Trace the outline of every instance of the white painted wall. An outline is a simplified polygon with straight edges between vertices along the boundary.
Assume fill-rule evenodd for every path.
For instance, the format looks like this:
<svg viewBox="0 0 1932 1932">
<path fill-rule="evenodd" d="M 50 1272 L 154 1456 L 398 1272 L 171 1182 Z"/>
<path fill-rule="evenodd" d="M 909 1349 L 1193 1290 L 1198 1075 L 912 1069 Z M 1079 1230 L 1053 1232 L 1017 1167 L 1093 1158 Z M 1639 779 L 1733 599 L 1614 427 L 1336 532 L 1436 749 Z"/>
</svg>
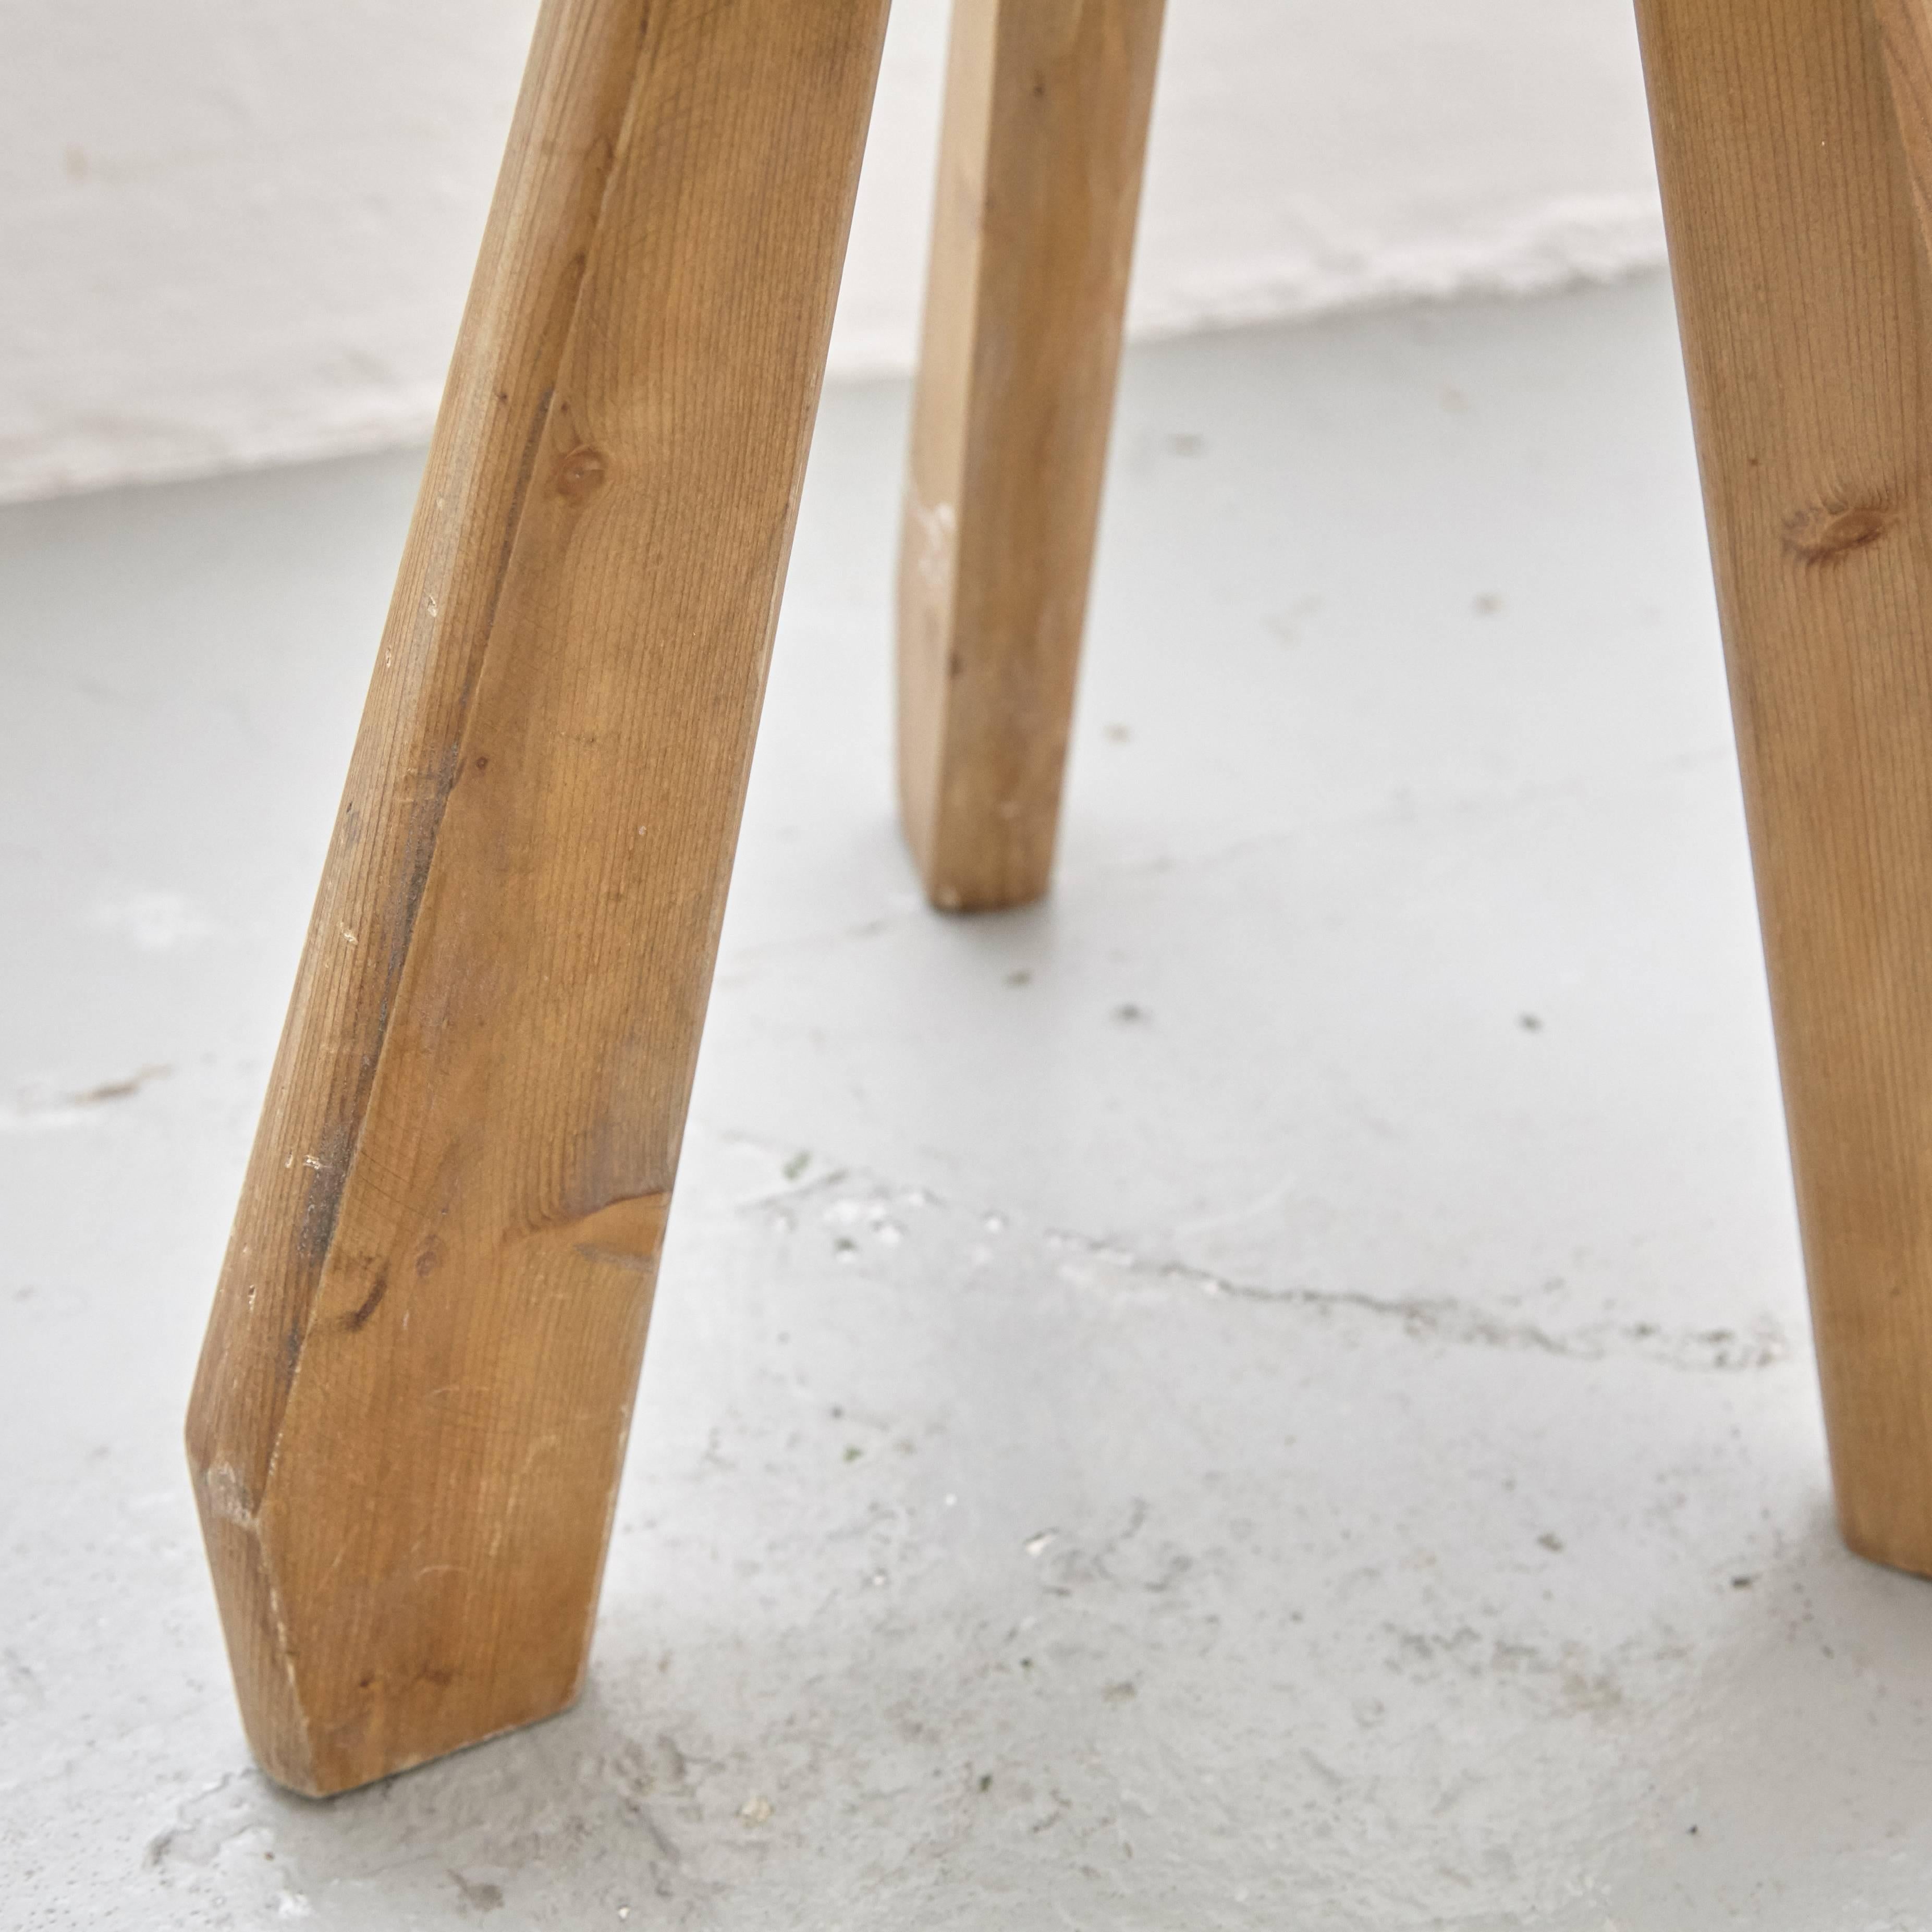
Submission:
<svg viewBox="0 0 1932 1932">
<path fill-rule="evenodd" d="M 483 217 L 537 0 L 3 0 L 0 40 L 0 496 L 16 496 L 410 440 L 427 432 Z M 1538 286 L 1652 264 L 1662 247 L 1628 0 L 1170 0 L 1132 321 L 1142 334 L 1422 295 Z M 898 0 L 833 352 L 838 374 L 904 368 L 915 340 L 947 0 Z"/>
</svg>

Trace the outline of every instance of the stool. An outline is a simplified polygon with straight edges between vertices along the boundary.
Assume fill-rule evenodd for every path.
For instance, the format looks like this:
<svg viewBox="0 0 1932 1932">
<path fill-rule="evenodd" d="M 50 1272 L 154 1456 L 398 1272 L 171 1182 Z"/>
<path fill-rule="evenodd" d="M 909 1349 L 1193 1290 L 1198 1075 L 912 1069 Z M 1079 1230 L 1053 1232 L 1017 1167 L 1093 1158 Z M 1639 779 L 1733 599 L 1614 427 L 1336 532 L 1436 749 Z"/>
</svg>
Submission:
<svg viewBox="0 0 1932 1932">
<path fill-rule="evenodd" d="M 882 40 L 887 0 L 545 0 L 201 1360 L 188 1430 L 197 1498 L 249 1739 L 264 1769 L 307 1793 L 344 1790 L 554 1712 L 580 1687 Z M 1932 1574 L 1932 0 L 1638 0 L 1754 854 L 1842 1531 L 1855 1550 Z M 935 905 L 958 911 L 1017 904 L 1047 887 L 1121 328 L 1162 0 L 957 0 L 899 586 L 900 792 L 908 838 Z"/>
</svg>

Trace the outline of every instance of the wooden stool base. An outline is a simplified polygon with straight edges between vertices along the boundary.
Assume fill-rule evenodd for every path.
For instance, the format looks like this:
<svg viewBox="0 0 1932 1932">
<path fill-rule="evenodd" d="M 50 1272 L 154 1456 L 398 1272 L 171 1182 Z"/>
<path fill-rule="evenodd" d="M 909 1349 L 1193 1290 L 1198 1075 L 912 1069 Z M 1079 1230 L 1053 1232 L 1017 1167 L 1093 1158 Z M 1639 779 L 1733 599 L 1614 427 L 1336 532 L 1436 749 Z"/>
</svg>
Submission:
<svg viewBox="0 0 1932 1932">
<path fill-rule="evenodd" d="M 300 1790 L 338 1792 L 550 1713 L 581 1682 L 885 22 L 886 0 L 548 0 L 224 1272 L 188 1424 L 190 1459 L 250 1737 L 265 1769 Z M 1932 20 L 1922 0 L 1639 0 L 1762 903 L 1840 1507 L 1854 1548 L 1932 1573 L 1932 386 L 1926 254 L 1915 211 L 1932 208 Z M 1018 904 L 1046 889 L 1054 838 L 1160 29 L 1161 0 L 959 0 L 901 572 L 901 784 L 908 836 L 937 904 L 968 909 Z"/>
</svg>

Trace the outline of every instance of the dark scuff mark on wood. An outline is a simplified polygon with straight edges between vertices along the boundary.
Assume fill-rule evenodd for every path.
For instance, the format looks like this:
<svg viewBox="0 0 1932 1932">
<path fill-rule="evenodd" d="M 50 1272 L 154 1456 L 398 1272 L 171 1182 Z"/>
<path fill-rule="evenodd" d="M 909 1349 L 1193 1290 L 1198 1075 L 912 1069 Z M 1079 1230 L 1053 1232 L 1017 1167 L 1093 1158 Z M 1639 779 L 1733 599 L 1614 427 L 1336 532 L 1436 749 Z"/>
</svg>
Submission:
<svg viewBox="0 0 1932 1932">
<path fill-rule="evenodd" d="M 344 1325 L 350 1333 L 359 1333 L 368 1324 L 382 1303 L 389 1286 L 387 1265 L 379 1267 L 370 1288 L 357 1307 L 344 1318 Z"/>
</svg>

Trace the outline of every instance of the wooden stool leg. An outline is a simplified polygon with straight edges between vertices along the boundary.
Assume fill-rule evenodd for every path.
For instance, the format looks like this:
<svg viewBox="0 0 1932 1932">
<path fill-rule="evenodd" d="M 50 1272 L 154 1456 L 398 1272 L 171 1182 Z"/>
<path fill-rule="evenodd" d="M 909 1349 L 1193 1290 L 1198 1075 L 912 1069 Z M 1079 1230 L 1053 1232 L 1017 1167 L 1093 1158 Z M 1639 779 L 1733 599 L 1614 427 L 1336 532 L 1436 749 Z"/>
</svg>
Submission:
<svg viewBox="0 0 1932 1932">
<path fill-rule="evenodd" d="M 899 573 L 900 784 L 904 829 L 934 904 L 950 910 L 991 908 L 1029 902 L 1047 889 L 1118 364 L 1162 0 L 956 0 L 943 146 Z"/>
<path fill-rule="evenodd" d="M 1880 44 L 1862 0 L 1637 0 L 1732 686 L 1841 1526 L 1853 1550 L 1898 1567 L 1932 1574 L 1932 309 Z"/>
<path fill-rule="evenodd" d="M 346 1788 L 558 1710 L 580 1682 L 878 57 L 884 0 L 548 0 L 212 1322 L 189 1422 L 190 1456 L 245 1720 L 264 1768 L 310 1793 Z"/>
</svg>

